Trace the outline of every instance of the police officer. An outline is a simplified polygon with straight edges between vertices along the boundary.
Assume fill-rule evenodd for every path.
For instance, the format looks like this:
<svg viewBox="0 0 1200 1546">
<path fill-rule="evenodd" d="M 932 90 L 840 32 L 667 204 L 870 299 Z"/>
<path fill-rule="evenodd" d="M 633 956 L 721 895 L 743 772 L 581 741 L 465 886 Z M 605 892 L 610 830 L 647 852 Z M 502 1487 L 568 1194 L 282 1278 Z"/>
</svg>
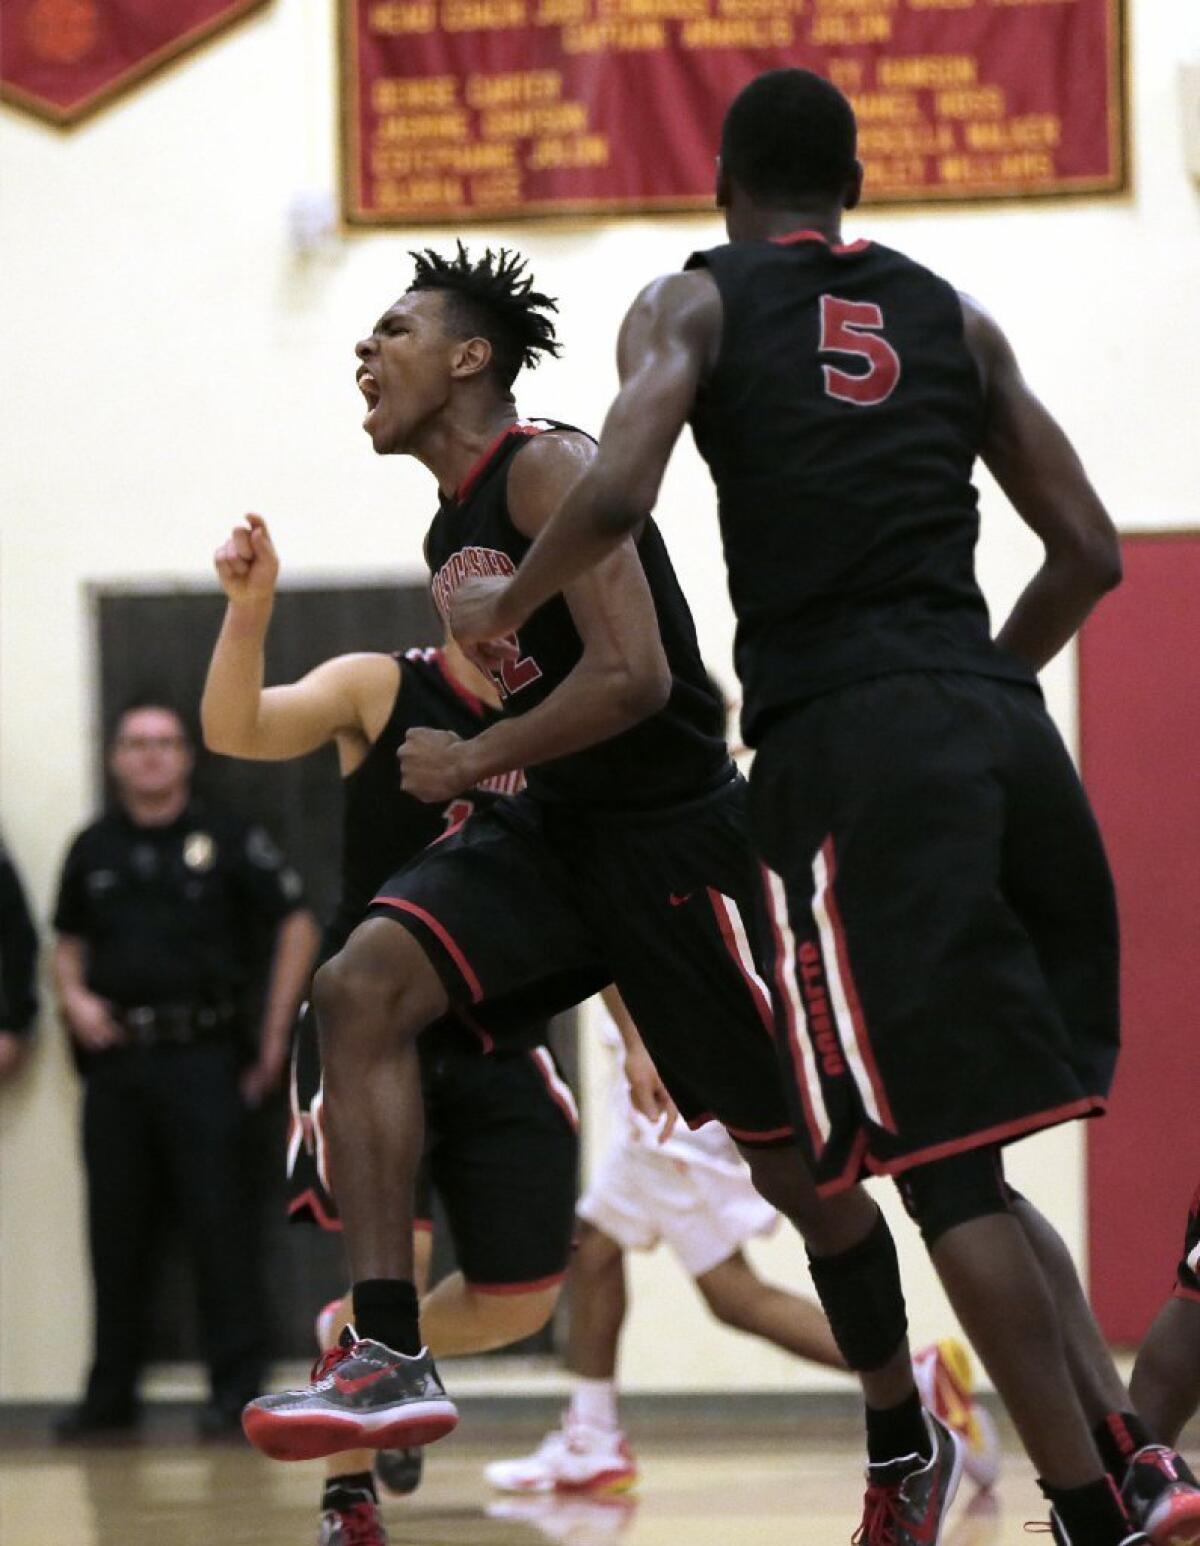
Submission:
<svg viewBox="0 0 1200 1546">
<path fill-rule="evenodd" d="M 302 885 L 263 830 L 195 800 L 190 793 L 193 747 L 179 713 L 158 702 L 142 702 L 122 712 L 109 747 L 108 766 L 116 799 L 111 810 L 76 836 L 65 861 L 55 916 L 54 974 L 60 1006 L 84 1080 L 83 1147 L 87 1175 L 89 1239 L 95 1298 L 94 1356 L 85 1397 L 57 1426 L 61 1438 L 125 1429 L 135 1422 L 156 1205 L 165 1191 L 187 1231 L 195 1266 L 212 1401 L 203 1421 L 208 1432 L 235 1427 L 242 1404 L 260 1389 L 264 1350 L 256 1295 L 250 1293 L 241 1145 L 245 1113 L 279 1083 L 294 1015 L 316 950 L 317 925 L 302 903 Z M 256 938 L 275 935 L 257 1058 L 242 1060 L 239 1020 Z"/>
<path fill-rule="evenodd" d="M 0 1081 L 12 1073 L 25 1056 L 37 1011 L 36 977 L 37 937 L 18 875 L 0 839 Z"/>
</svg>

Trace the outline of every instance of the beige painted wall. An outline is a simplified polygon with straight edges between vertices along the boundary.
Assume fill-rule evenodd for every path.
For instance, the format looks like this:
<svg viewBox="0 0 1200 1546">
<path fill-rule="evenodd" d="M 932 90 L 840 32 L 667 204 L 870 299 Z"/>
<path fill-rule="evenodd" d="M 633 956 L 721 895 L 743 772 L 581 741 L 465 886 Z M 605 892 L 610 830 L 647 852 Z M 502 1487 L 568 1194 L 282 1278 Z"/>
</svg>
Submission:
<svg viewBox="0 0 1200 1546">
<path fill-rule="evenodd" d="M 283 0 L 83 129 L 62 135 L 6 110 L 0 116 L 0 350 L 7 386 L 0 432 L 0 819 L 45 919 L 66 836 L 92 812 L 91 644 L 85 587 L 117 578 L 203 580 L 214 541 L 248 507 L 270 515 L 290 575 L 415 574 L 431 488 L 416 465 L 375 461 L 357 427 L 362 407 L 352 384 L 352 342 L 407 282 L 406 248 L 449 233 L 371 234 L 336 242 L 328 256 L 301 263 L 288 249 L 285 212 L 295 193 L 333 186 L 333 48 L 330 0 Z M 859 216 L 852 227 L 906 248 L 985 300 L 1008 328 L 1033 380 L 1064 419 L 1123 526 L 1185 524 L 1197 520 L 1196 360 L 1200 357 L 1200 204 L 1183 168 L 1175 71 L 1183 59 L 1200 57 L 1200 21 L 1188 0 L 1131 0 L 1136 195 L 1119 201 Z M 63 1397 L 76 1388 L 89 1333 L 75 1132 L 78 1097 L 50 1014 L 32 1068 L 0 1097 L 0 1396 Z M 526 249 L 544 285 L 561 296 L 566 358 L 525 381 L 523 406 L 595 427 L 613 386 L 612 339 L 623 308 L 641 282 L 721 235 L 715 219 L 698 218 L 514 225 L 485 233 Z M 710 1330 L 672 1261 L 638 1261 L 625 1371 L 633 1387 L 791 1386 L 809 1379 L 781 1357 Z M 712 659 L 726 675 L 731 629 L 707 481 L 689 444 L 676 456 L 660 517 Z M 1011 1168 L 1080 1247 L 1083 1233 L 1081 1148 L 1069 1131 L 1022 1146 Z M 988 597 L 1002 611 L 1036 561 L 1036 547 L 987 489 L 981 565 Z M 913 1323 L 922 1336 L 947 1323 L 947 1310 L 903 1224 Z M 797 1248 L 782 1235 L 756 1254 L 776 1277 L 806 1281 Z M 1052 707 L 1069 735 L 1075 719 L 1069 663 L 1047 673 Z"/>
</svg>

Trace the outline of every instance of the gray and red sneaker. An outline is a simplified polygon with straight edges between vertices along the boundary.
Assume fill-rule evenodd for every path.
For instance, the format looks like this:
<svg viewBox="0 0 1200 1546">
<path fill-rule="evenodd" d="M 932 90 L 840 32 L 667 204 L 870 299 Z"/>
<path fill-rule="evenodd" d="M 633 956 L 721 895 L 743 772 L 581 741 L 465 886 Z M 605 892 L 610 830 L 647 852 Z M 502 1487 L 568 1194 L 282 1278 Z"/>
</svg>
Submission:
<svg viewBox="0 0 1200 1546">
<path fill-rule="evenodd" d="M 362 1500 L 327 1509 L 322 1514 L 318 1536 L 318 1546 L 387 1546 L 388 1537 L 380 1519 L 375 1501 L 367 1496 Z"/>
<path fill-rule="evenodd" d="M 852 1538 L 853 1546 L 939 1546 L 945 1518 L 957 1491 L 963 1468 L 963 1440 L 931 1412 L 924 1413 L 933 1451 L 927 1462 L 915 1455 L 868 1467 L 868 1482 L 862 1521 Z"/>
<path fill-rule="evenodd" d="M 339 1345 L 317 1359 L 309 1386 L 262 1397 L 247 1404 L 242 1415 L 242 1428 L 253 1446 L 274 1459 L 303 1461 L 357 1448 L 401 1448 L 422 1446 L 445 1436 L 457 1426 L 458 1412 L 447 1396 L 427 1349 L 414 1356 L 405 1356 L 374 1340 L 358 1340 L 351 1327 L 344 1329 Z"/>
<path fill-rule="evenodd" d="M 1121 1490 L 1123 1500 L 1131 1518 L 1144 1532 L 1153 1546 L 1200 1546 L 1200 1488 L 1191 1469 L 1178 1453 L 1164 1446 L 1150 1445 L 1138 1451 L 1132 1458 Z"/>
</svg>

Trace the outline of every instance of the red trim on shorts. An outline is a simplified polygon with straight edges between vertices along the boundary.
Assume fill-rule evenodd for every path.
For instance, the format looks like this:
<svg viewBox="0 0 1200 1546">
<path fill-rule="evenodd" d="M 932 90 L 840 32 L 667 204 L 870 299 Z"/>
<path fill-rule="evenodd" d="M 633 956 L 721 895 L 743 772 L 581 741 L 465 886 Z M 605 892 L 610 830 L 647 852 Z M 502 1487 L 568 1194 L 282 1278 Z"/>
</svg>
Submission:
<svg viewBox="0 0 1200 1546">
<path fill-rule="evenodd" d="M 763 985 L 750 974 L 739 952 L 728 908 L 728 899 L 714 887 L 708 886 L 706 890 L 720 933 L 731 958 L 748 989 L 759 1017 L 769 1037 L 774 1040 L 774 1022 L 769 998 L 763 990 Z"/>
<path fill-rule="evenodd" d="M 785 1139 L 795 1139 L 795 1130 L 791 1125 L 764 1131 L 752 1131 L 739 1129 L 725 1123 L 725 1128 L 729 1135 L 737 1141 L 752 1145 L 772 1143 Z"/>
<path fill-rule="evenodd" d="M 810 229 L 805 229 L 772 237 L 768 239 L 773 245 L 788 246 L 805 242 L 817 242 L 829 247 L 832 252 L 839 255 L 856 253 L 867 249 L 871 244 L 870 240 L 861 238 L 847 244 L 832 245 L 824 234 Z"/>
<path fill-rule="evenodd" d="M 559 1285 L 567 1277 L 565 1270 L 538 1280 L 520 1283 L 506 1284 L 482 1284 L 469 1279 L 465 1279 L 467 1286 L 474 1292 L 490 1296 L 509 1296 L 534 1293 Z"/>
<path fill-rule="evenodd" d="M 434 1228 L 434 1221 L 429 1218 L 422 1218 L 418 1217 L 413 1219 L 413 1226 L 414 1232 L 432 1233 Z"/>
<path fill-rule="evenodd" d="M 1200 1290 L 1193 1289 L 1181 1283 L 1177 1282 L 1171 1297 L 1200 1303 Z"/>
<path fill-rule="evenodd" d="M 897 1130 L 885 1089 L 875 1059 L 868 1030 L 850 963 L 844 927 L 836 895 L 836 853 L 831 833 L 822 845 L 827 869 L 826 907 L 834 935 L 840 976 L 855 1033 L 858 1040 L 861 1059 L 868 1075 L 884 1127 L 894 1134 Z"/>
<path fill-rule="evenodd" d="M 803 1051 L 799 1044 L 794 1003 L 783 978 L 784 944 L 766 866 L 760 865 L 760 874 L 773 941 L 773 963 L 778 1001 L 783 1005 L 786 1030 L 792 1064 L 792 1082 L 799 1091 L 814 1156 L 818 1161 L 825 1148 L 825 1142 L 818 1126 L 804 1069 Z M 819 1082 L 820 1074 L 818 1069 L 816 1076 Z M 804 1032 L 807 1036 L 807 1019 Z"/>
<path fill-rule="evenodd" d="M 553 1059 L 547 1048 L 539 1046 L 528 1049 L 528 1055 L 542 1080 L 551 1099 L 563 1113 L 572 1130 L 577 1133 L 579 1129 L 578 1112 L 572 1100 L 568 1101 L 554 1083 L 556 1077 L 569 1092 L 569 1088 L 554 1064 Z M 543 1053 L 546 1057 L 539 1057 L 538 1053 Z M 548 1060 L 551 1068 L 545 1067 Z"/>
<path fill-rule="evenodd" d="M 425 924 L 438 939 L 453 960 L 472 996 L 472 1001 L 478 1003 L 484 996 L 482 987 L 466 956 L 442 923 L 426 910 L 406 899 L 385 896 L 381 894 L 372 899 L 371 906 L 382 905 L 413 915 Z"/>
<path fill-rule="evenodd" d="M 542 427 L 518 421 L 505 429 L 494 439 L 470 468 L 455 493 L 455 500 L 460 503 L 466 499 L 500 447 L 512 436 L 534 436 L 543 433 Z"/>
<path fill-rule="evenodd" d="M 482 700 L 454 676 L 446 661 L 444 652 L 441 648 L 433 650 L 432 659 L 434 664 L 450 689 L 460 698 L 477 717 L 481 718 L 485 717 L 486 707 Z"/>
<path fill-rule="evenodd" d="M 290 1201 L 287 1207 L 287 1217 L 293 1217 L 306 1207 L 310 1210 L 316 1223 L 323 1229 L 332 1232 L 342 1232 L 343 1226 L 341 1219 L 327 1211 L 317 1189 L 309 1188 Z"/>
<path fill-rule="evenodd" d="M 922 1165 L 991 1144 L 1003 1143 L 1043 1128 L 1081 1117 L 1101 1114 L 1108 1108 L 1106 1097 L 1091 1096 L 1054 1108 L 992 1127 L 962 1138 L 936 1145 L 889 1160 L 880 1161 L 868 1152 L 865 1157 L 865 1168 L 875 1176 L 895 1176 Z M 855 1178 L 844 1172 L 841 1177 L 819 1184 L 816 1191 L 823 1197 L 833 1195 L 854 1184 Z"/>
</svg>

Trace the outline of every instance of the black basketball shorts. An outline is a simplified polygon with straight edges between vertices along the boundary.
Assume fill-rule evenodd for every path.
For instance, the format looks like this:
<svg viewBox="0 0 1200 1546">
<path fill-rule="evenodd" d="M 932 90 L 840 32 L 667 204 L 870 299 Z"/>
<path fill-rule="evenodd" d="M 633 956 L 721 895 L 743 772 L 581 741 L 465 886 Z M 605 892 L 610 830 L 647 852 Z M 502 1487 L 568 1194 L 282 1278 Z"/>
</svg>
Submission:
<svg viewBox="0 0 1200 1546">
<path fill-rule="evenodd" d="M 1178 1268 L 1175 1295 L 1182 1298 L 1200 1301 L 1200 1187 L 1192 1201 L 1186 1229 L 1184 1251 Z"/>
<path fill-rule="evenodd" d="M 556 1284 L 566 1273 L 572 1241 L 577 1187 L 578 1115 L 573 1094 L 545 1044 L 484 1055 L 471 1031 L 446 1021 L 434 1027 L 421 1039 L 420 1059 L 426 1122 L 425 1146 L 415 1196 L 415 1227 L 431 1227 L 434 1192 L 441 1199 L 462 1274 L 477 1292 L 506 1294 L 530 1292 Z M 328 1165 L 318 1040 L 313 1016 L 306 1010 L 297 1027 L 293 1046 L 287 1162 L 289 1219 L 341 1229 Z"/>
<path fill-rule="evenodd" d="M 773 955 L 770 970 L 797 1124 L 824 1193 L 840 1191 L 866 1174 L 893 1174 L 982 1145 L 999 1145 L 1040 1128 L 1103 1110 L 1118 1051 L 1118 935 L 1113 887 L 1098 830 L 1073 766 L 1035 688 L 980 676 L 949 673 L 896 673 L 827 693 L 769 726 L 753 768 L 751 805 L 755 842 L 766 864 L 764 900 Z"/>
<path fill-rule="evenodd" d="M 758 866 L 748 841 L 745 782 L 738 777 L 689 804 L 648 812 L 601 813 L 515 796 L 472 816 L 461 828 L 429 849 L 383 886 L 369 913 L 401 923 L 418 941 L 439 973 L 458 1015 L 483 1019 L 502 1046 L 504 1006 L 538 1004 L 542 1014 L 562 1009 L 608 982 L 615 981 L 669 1091 L 692 1127 L 717 1118 L 740 1143 L 771 1146 L 795 1141 L 775 1048 L 770 1001 L 751 924 L 759 893 Z"/>
</svg>

